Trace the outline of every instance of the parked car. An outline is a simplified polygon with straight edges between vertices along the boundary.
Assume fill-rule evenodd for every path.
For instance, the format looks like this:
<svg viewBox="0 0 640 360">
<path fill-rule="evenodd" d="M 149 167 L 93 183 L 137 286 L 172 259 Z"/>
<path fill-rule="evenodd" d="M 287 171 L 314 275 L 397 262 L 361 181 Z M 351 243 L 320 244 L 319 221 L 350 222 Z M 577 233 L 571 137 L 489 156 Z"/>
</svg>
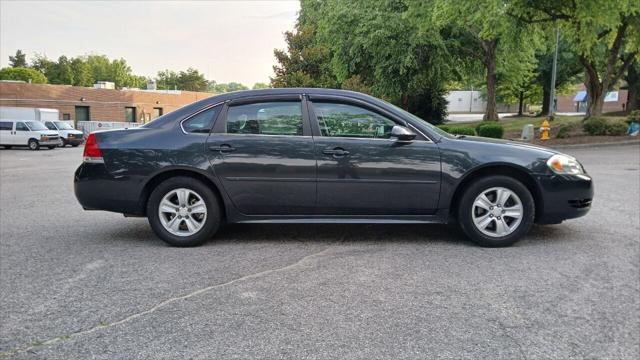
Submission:
<svg viewBox="0 0 640 360">
<path fill-rule="evenodd" d="M 552 224 L 585 215 L 589 211 L 593 195 L 592 179 L 576 159 L 553 150 L 516 142 L 467 136 L 452 136 L 421 119 L 384 101 L 356 92 L 325 89 L 267 89 L 223 94 L 184 107 L 136 129 L 105 131 L 90 134 L 85 145 L 83 163 L 75 173 L 75 195 L 84 209 L 114 211 L 130 216 L 146 216 L 156 235 L 173 246 L 192 246 L 201 244 L 215 234 L 222 223 L 444 223 L 455 217 L 468 238 L 484 246 L 506 246 L 514 243 L 528 232 L 533 223 Z"/>
<path fill-rule="evenodd" d="M 83 143 L 84 139 L 84 135 L 83 132 L 75 129 L 68 123 L 63 121 L 45 121 L 44 124 L 49 130 L 53 130 L 58 132 L 60 136 L 60 146 L 65 147 L 66 145 L 70 145 L 76 147 Z"/>
<path fill-rule="evenodd" d="M 38 150 L 42 145 L 52 149 L 58 146 L 59 140 L 58 132 L 47 129 L 41 122 L 33 120 L 22 121 L 20 120 L 10 120 L 4 119 L 0 121 L 0 144 L 5 148 L 9 149 L 14 146 L 27 146 L 32 150 Z"/>
</svg>

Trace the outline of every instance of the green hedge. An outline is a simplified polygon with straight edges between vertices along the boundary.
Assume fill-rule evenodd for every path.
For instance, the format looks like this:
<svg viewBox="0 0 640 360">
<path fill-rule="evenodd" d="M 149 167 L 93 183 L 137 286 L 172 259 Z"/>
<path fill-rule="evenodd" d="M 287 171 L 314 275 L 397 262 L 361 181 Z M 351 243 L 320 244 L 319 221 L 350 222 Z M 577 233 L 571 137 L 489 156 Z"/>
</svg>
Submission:
<svg viewBox="0 0 640 360">
<path fill-rule="evenodd" d="M 456 135 L 468 135 L 473 136 L 476 134 L 474 129 L 472 127 L 462 126 L 458 126 L 440 125 L 439 128 L 451 134 Z"/>
<path fill-rule="evenodd" d="M 484 122 L 486 123 L 481 123 L 476 127 L 476 131 L 479 136 L 493 138 L 497 138 L 499 139 L 503 137 L 504 133 L 504 128 L 499 123 L 495 122 Z"/>
<path fill-rule="evenodd" d="M 572 126 L 568 125 L 561 125 L 558 129 L 558 131 L 556 135 L 556 138 L 562 139 L 571 137 L 570 136 L 570 132 L 572 128 Z"/>
<path fill-rule="evenodd" d="M 628 127 L 625 123 L 619 122 L 616 122 L 608 124 L 607 129 L 607 134 L 610 135 L 615 136 L 619 136 L 626 135 L 627 133 Z"/>
<path fill-rule="evenodd" d="M 618 136 L 625 135 L 627 131 L 627 126 L 624 122 L 616 121 L 612 121 L 610 122 L 605 119 L 601 117 L 593 117 L 588 119 L 583 122 L 583 129 L 588 135 L 595 136 L 610 135 L 614 136 Z"/>
</svg>

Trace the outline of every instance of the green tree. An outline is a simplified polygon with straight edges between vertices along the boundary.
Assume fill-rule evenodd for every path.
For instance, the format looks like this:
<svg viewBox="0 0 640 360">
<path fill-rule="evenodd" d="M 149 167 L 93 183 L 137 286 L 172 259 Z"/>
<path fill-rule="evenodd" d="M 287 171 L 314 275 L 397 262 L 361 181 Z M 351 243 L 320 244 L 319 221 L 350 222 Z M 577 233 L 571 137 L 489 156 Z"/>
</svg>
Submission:
<svg viewBox="0 0 640 360">
<path fill-rule="evenodd" d="M 32 68 L 44 74 L 48 80 L 52 70 L 55 65 L 55 62 L 49 59 L 44 55 L 36 54 L 31 62 L 31 68 Z"/>
<path fill-rule="evenodd" d="M 40 72 L 34 69 L 22 67 L 7 67 L 0 70 L 0 80 L 13 80 L 29 82 L 37 84 L 47 84 L 47 78 Z"/>
<path fill-rule="evenodd" d="M 189 68 L 185 71 L 180 71 L 177 78 L 178 82 L 179 89 L 187 91 L 206 91 L 208 83 L 204 75 L 197 70 L 193 68 Z"/>
<path fill-rule="evenodd" d="M 66 84 L 71 85 L 74 81 L 73 70 L 71 65 L 71 61 L 65 55 L 58 57 L 58 61 L 54 63 L 48 75 L 48 79 L 50 83 L 55 84 Z"/>
<path fill-rule="evenodd" d="M 425 88 L 435 89 L 442 87 L 446 65 L 443 58 L 444 50 L 438 34 L 425 28 L 420 32 L 415 21 L 408 21 L 408 7 L 403 0 L 387 0 L 376 2 L 357 0 L 348 3 L 336 0 L 327 1 L 323 10 L 324 16 L 319 20 L 318 29 L 321 41 L 330 45 L 332 56 L 331 61 L 332 69 L 338 81 L 342 84 L 357 75 L 358 83 L 369 88 L 374 95 L 389 99 L 408 110 L 410 94 L 420 93 Z"/>
<path fill-rule="evenodd" d="M 257 89 L 266 89 L 270 87 L 269 84 L 264 83 L 260 82 L 258 82 L 253 85 L 252 89 L 256 90 Z"/>
<path fill-rule="evenodd" d="M 515 0 L 508 12 L 521 23 L 547 26 L 552 23 L 557 23 L 585 71 L 585 84 L 588 96 L 587 117 L 601 115 L 606 93 L 616 85 L 634 61 L 640 49 L 640 3 L 636 0 L 602 1 L 596 0 L 570 1 L 541 1 Z"/>
<path fill-rule="evenodd" d="M 86 61 L 82 58 L 78 57 L 76 58 L 72 58 L 70 62 L 71 71 L 73 72 L 73 81 L 71 85 L 78 86 L 92 86 L 94 82 L 90 68 Z"/>
<path fill-rule="evenodd" d="M 19 67 L 22 68 L 26 68 L 27 66 L 26 55 L 19 48 L 14 56 L 9 56 L 9 64 L 10 66 L 15 68 Z"/>
<path fill-rule="evenodd" d="M 441 0 L 435 0 L 432 12 L 422 1 L 413 1 L 417 15 L 422 14 L 421 18 L 429 18 L 443 29 L 454 27 L 452 33 L 458 35 L 446 41 L 451 47 L 451 53 L 455 55 L 459 63 L 464 63 L 473 60 L 481 64 L 485 74 L 486 97 L 487 105 L 484 116 L 485 120 L 498 120 L 496 99 L 499 79 L 507 83 L 518 84 L 524 84 L 535 66 L 535 54 L 540 45 L 539 34 L 535 31 L 519 26 L 506 12 L 508 0 L 453 1 Z"/>
<path fill-rule="evenodd" d="M 301 0 L 301 8 L 294 31 L 285 32 L 286 50 L 274 49 L 274 55 L 278 64 L 273 67 L 275 77 L 271 79 L 271 87 L 323 87 L 336 88 L 340 86 L 331 68 L 331 61 L 332 55 L 328 44 L 320 41 L 317 32 L 318 21 L 327 15 L 323 13 L 324 2 L 313 0 Z"/>
<path fill-rule="evenodd" d="M 178 79 L 178 74 L 174 71 L 166 69 L 166 70 L 157 72 L 156 80 L 157 84 L 157 88 L 161 90 L 169 90 L 178 89 L 179 82 Z"/>
<path fill-rule="evenodd" d="M 636 58 L 635 62 L 629 67 L 628 72 L 626 79 L 628 86 L 628 92 L 626 109 L 629 114 L 632 111 L 640 109 L 640 61 Z"/>
</svg>

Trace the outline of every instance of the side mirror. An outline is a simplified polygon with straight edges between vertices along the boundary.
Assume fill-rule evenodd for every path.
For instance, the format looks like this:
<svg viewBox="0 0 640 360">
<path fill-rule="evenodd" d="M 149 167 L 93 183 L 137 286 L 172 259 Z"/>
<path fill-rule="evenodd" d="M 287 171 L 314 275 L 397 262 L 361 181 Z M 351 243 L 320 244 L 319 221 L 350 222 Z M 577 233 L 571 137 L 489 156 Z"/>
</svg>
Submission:
<svg viewBox="0 0 640 360">
<path fill-rule="evenodd" d="M 416 137 L 416 133 L 405 127 L 397 125 L 394 125 L 391 131 L 391 138 L 395 138 L 396 142 L 403 143 L 409 143 Z"/>
</svg>

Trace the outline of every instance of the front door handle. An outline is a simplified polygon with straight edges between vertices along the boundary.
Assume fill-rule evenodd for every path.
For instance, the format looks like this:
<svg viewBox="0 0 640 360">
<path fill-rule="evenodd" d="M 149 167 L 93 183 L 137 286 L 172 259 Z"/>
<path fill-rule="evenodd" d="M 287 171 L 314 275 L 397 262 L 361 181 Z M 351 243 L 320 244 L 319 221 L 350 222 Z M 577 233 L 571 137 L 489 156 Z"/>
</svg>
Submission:
<svg viewBox="0 0 640 360">
<path fill-rule="evenodd" d="M 230 145 L 226 144 L 223 144 L 219 146 L 209 146 L 209 150 L 213 151 L 226 152 L 231 152 L 236 150 L 236 148 L 235 148 Z"/>
<path fill-rule="evenodd" d="M 349 151 L 347 151 L 341 148 L 337 147 L 338 148 L 331 149 L 327 149 L 323 150 L 323 154 L 330 155 L 337 157 L 345 156 L 349 155 Z"/>
</svg>

